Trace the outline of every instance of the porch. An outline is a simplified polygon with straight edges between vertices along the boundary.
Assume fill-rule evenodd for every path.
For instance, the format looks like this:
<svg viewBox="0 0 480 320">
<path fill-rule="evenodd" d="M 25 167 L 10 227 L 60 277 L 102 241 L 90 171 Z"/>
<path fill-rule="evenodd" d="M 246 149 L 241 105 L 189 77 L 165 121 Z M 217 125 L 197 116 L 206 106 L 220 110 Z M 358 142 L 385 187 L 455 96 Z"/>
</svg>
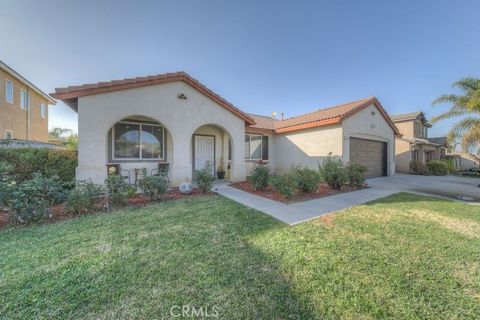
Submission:
<svg viewBox="0 0 480 320">
<path fill-rule="evenodd" d="M 175 135 L 161 122 L 146 116 L 131 116 L 122 119 L 109 128 L 106 140 L 106 161 L 104 165 L 105 176 L 110 169 L 123 176 L 131 185 L 138 185 L 139 181 L 146 175 L 159 174 L 165 177 L 169 181 L 171 186 L 176 186 L 185 181 L 192 181 L 195 170 L 200 170 L 207 167 L 211 171 L 211 175 L 217 179 L 222 177 L 228 181 L 234 177 L 233 144 L 230 134 L 225 129 L 218 125 L 212 124 L 203 125 L 194 130 L 190 137 L 188 146 L 180 145 L 180 141 L 175 141 Z M 187 170 L 181 173 L 176 172 L 175 167 L 177 163 L 175 155 L 175 151 L 180 149 L 187 149 L 188 155 L 184 158 L 188 159 Z"/>
</svg>

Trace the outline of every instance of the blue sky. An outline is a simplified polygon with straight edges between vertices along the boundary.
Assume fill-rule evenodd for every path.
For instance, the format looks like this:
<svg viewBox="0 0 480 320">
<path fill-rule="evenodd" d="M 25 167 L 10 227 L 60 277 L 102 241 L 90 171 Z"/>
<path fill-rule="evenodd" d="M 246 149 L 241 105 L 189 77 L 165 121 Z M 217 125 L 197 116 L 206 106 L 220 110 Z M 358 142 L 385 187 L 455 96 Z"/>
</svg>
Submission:
<svg viewBox="0 0 480 320">
<path fill-rule="evenodd" d="M 267 115 L 274 111 L 290 116 L 368 96 L 377 96 L 390 114 L 424 110 L 429 117 L 445 110 L 446 106 L 431 107 L 431 101 L 440 94 L 454 92 L 451 83 L 465 76 L 480 76 L 480 1 L 381 1 L 367 0 L 333 1 L 166 1 L 46 0 L 40 1 L 0 0 L 0 58 L 45 91 L 52 92 L 56 87 L 184 70 L 244 111 Z M 50 110 L 50 126 L 76 128 L 76 115 L 63 104 L 59 103 Z M 441 122 L 430 131 L 431 136 L 445 134 L 452 122 Z"/>
</svg>

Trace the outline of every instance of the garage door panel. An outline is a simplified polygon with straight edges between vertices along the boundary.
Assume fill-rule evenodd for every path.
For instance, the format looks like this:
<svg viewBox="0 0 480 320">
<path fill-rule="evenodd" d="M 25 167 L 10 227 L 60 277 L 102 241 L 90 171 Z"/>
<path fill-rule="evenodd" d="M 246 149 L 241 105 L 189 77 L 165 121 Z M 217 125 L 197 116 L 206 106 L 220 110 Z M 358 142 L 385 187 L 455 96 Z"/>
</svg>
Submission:
<svg viewBox="0 0 480 320">
<path fill-rule="evenodd" d="M 367 167 L 367 177 L 374 177 L 381 176 L 385 175 L 386 171 L 386 167 L 387 163 L 385 155 L 386 147 L 386 143 L 384 142 L 369 140 L 354 138 L 350 138 L 350 162 L 359 164 L 363 165 Z"/>
</svg>

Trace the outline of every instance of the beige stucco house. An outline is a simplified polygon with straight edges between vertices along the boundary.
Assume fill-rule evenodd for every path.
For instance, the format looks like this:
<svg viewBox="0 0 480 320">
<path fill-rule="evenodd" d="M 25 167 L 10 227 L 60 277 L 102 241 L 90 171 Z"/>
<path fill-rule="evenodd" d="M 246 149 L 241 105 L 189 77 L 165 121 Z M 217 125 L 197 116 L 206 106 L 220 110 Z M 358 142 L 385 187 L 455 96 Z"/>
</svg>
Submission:
<svg viewBox="0 0 480 320">
<path fill-rule="evenodd" d="M 442 158 L 446 155 L 447 146 L 445 137 L 428 138 L 428 129 L 432 127 L 426 118 L 423 112 L 413 112 L 411 113 L 395 115 L 391 117 L 393 121 L 399 130 L 401 135 L 396 137 L 396 148 L 395 152 L 396 158 L 396 168 L 397 172 L 410 172 L 409 164 L 411 160 L 416 160 L 425 163 L 431 160 L 438 160 Z"/>
<path fill-rule="evenodd" d="M 368 176 L 391 175 L 395 170 L 395 136 L 399 132 L 376 98 L 368 98 L 284 120 L 244 113 L 184 72 L 167 74 L 61 88 L 56 89 L 52 96 L 63 101 L 78 113 L 79 141 L 77 179 L 89 179 L 102 184 L 107 174 L 106 165 L 116 164 L 131 172 L 144 168 L 149 172 L 161 163 L 168 163 L 168 174 L 173 187 L 190 178 L 195 170 L 203 168 L 206 162 L 213 163 L 212 174 L 222 165 L 226 171 L 226 178 L 232 181 L 244 181 L 253 163 L 262 160 L 268 163 L 274 171 L 284 171 L 299 165 L 317 168 L 319 162 L 330 153 L 346 162 L 364 163 L 369 169 Z"/>
<path fill-rule="evenodd" d="M 48 143 L 48 107 L 57 103 L 50 96 L 42 91 L 28 80 L 5 63 L 0 60 L 0 140 L 12 140 L 44 142 Z"/>
</svg>

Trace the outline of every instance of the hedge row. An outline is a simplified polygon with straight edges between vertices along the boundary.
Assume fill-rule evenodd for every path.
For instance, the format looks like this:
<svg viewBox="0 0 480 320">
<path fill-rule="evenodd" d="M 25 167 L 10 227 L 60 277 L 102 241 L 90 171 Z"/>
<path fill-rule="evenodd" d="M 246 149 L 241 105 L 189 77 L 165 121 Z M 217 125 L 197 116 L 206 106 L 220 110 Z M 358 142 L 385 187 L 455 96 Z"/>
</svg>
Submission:
<svg viewBox="0 0 480 320">
<path fill-rule="evenodd" d="M 26 180 L 32 179 L 34 173 L 39 172 L 46 177 L 58 176 L 59 180 L 67 185 L 71 184 L 73 188 L 75 180 L 75 169 L 77 166 L 77 151 L 57 150 L 42 148 L 0 148 L 0 161 L 8 164 L 10 168 L 8 174 L 13 177 L 19 182 Z"/>
</svg>

